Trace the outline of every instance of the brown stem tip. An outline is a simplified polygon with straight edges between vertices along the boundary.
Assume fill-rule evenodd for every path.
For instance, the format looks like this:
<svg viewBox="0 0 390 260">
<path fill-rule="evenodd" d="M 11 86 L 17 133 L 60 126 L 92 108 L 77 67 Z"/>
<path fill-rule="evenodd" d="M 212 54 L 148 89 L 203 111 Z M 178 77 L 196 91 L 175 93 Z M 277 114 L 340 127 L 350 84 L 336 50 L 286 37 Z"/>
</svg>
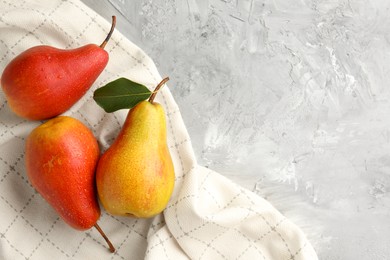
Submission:
<svg viewBox="0 0 390 260">
<path fill-rule="evenodd" d="M 104 49 L 102 48 L 104 48 L 111 37 L 112 34 L 115 28 L 116 24 L 116 16 L 112 16 L 112 23 L 111 28 L 108 34 L 103 42 L 101 43 L 100 48 Z"/>
<path fill-rule="evenodd" d="M 96 223 L 94 226 L 102 236 L 108 245 L 109 246 L 109 250 L 112 254 L 113 253 L 115 252 L 115 248 L 108 238 L 98 224 Z"/>
<path fill-rule="evenodd" d="M 169 77 L 164 78 L 158 85 L 157 85 L 152 94 L 149 98 L 148 101 L 151 103 L 153 103 L 155 97 L 160 89 L 169 79 Z"/>
</svg>

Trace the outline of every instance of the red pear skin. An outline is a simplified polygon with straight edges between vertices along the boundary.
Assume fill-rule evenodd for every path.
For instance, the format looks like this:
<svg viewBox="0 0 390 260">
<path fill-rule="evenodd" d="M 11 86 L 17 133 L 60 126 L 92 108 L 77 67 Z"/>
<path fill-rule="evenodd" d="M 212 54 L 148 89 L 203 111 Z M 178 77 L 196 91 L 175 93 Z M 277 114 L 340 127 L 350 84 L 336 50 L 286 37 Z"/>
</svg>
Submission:
<svg viewBox="0 0 390 260">
<path fill-rule="evenodd" d="M 50 120 L 34 129 L 27 138 L 25 149 L 25 161 L 28 178 L 33 186 L 41 195 L 58 213 L 65 222 L 77 230 L 85 230 L 94 226 L 99 218 L 101 213 L 97 198 L 95 179 L 95 170 L 100 153 L 98 143 L 92 132 L 82 123 L 78 120 L 71 117 L 64 116 L 60 116 Z"/>
<path fill-rule="evenodd" d="M 99 45 L 94 44 L 90 44 L 74 49 L 60 49 L 45 45 L 36 46 L 26 50 L 14 58 L 5 68 L 1 77 L 1 85 L 8 102 L 9 107 L 18 115 L 24 118 L 32 120 L 42 120 L 52 118 L 61 114 L 66 111 L 80 99 L 92 85 L 105 68 L 109 59 L 109 55 L 104 49 L 112 34 L 115 28 L 116 22 L 116 17 L 112 15 L 112 23 L 111 28 L 103 42 Z"/>
<path fill-rule="evenodd" d="M 93 44 L 89 44 L 76 49 L 65 50 L 43 45 L 30 48 L 17 56 L 6 66 L 1 77 L 1 85 L 7 99 L 10 108 L 19 116 L 32 120 L 41 120 L 51 118 L 60 114 L 66 111 L 84 95 L 101 73 L 107 64 L 109 57 L 108 53 L 98 45 Z"/>
</svg>

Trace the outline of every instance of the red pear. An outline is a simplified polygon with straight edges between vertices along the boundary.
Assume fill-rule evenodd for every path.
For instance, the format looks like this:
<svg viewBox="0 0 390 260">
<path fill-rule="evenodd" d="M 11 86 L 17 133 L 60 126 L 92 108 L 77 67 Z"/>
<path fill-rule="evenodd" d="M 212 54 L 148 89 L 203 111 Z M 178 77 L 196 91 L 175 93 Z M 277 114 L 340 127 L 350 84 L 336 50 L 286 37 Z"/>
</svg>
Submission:
<svg viewBox="0 0 390 260">
<path fill-rule="evenodd" d="M 36 46 L 26 50 L 14 58 L 5 68 L 1 77 L 1 85 L 7 99 L 10 108 L 18 115 L 24 118 L 35 120 L 40 120 L 52 118 L 66 111 L 80 99 L 92 85 L 107 65 L 109 58 L 109 54 L 103 49 L 113 33 L 116 19 L 113 15 L 112 25 L 111 29 L 106 38 L 100 46 L 95 44 L 90 44 L 74 49 L 60 49 L 44 45 Z"/>
<path fill-rule="evenodd" d="M 59 116 L 49 120 L 36 128 L 31 132 L 26 141 L 25 159 L 27 174 L 29 180 L 33 186 L 42 196 L 57 212 L 62 219 L 72 227 L 78 230 L 85 230 L 95 226 L 102 235 L 109 245 L 112 252 L 115 250 L 100 228 L 97 223 L 101 213 L 97 198 L 95 179 L 95 171 L 100 153 L 99 147 L 96 139 L 91 131 L 80 121 L 71 117 L 63 116 Z"/>
</svg>

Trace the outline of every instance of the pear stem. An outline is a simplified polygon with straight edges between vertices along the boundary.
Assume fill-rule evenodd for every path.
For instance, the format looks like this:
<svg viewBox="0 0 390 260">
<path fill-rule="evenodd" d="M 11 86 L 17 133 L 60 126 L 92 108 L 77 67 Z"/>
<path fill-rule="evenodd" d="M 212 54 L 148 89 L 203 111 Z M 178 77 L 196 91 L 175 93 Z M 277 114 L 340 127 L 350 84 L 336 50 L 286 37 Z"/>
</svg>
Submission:
<svg viewBox="0 0 390 260">
<path fill-rule="evenodd" d="M 108 238 L 98 224 L 96 223 L 94 226 L 102 236 L 107 243 L 109 247 L 109 251 L 112 253 L 116 252 L 115 251 L 115 248 Z"/>
<path fill-rule="evenodd" d="M 159 90 L 169 79 L 169 77 L 164 78 L 158 85 L 157 85 L 152 94 L 149 98 L 148 101 L 151 103 L 153 103 L 154 99 L 157 94 Z"/>
<path fill-rule="evenodd" d="M 112 16 L 112 23 L 111 28 L 108 34 L 104 40 L 99 47 L 103 49 L 104 49 L 104 48 L 111 37 L 112 34 L 115 28 L 116 24 L 116 16 Z"/>
</svg>

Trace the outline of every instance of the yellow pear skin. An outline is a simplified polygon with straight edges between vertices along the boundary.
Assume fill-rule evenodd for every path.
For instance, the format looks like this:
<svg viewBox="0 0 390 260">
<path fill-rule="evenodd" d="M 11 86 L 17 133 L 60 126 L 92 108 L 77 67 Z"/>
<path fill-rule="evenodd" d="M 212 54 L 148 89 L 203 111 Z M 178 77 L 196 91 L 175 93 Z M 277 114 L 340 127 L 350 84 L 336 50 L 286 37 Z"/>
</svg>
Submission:
<svg viewBox="0 0 390 260">
<path fill-rule="evenodd" d="M 98 163 L 96 177 L 98 195 L 101 202 L 106 211 L 113 215 L 132 216 L 143 218 L 151 217 L 163 211 L 166 207 L 173 191 L 175 179 L 174 168 L 170 153 L 167 145 L 166 124 L 165 113 L 163 107 L 156 102 L 142 101 L 130 110 L 121 131 L 114 142 L 109 148 L 101 157 Z"/>
</svg>

